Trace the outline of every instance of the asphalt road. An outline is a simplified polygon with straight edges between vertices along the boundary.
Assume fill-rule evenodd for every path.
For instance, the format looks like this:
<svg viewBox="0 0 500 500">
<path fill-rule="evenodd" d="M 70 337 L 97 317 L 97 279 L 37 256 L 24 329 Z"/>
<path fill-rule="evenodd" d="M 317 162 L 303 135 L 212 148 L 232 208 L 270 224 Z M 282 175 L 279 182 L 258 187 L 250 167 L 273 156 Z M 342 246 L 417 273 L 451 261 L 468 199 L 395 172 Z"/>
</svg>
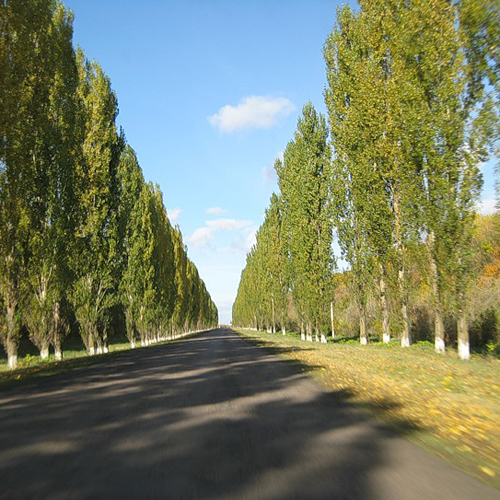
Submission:
<svg viewBox="0 0 500 500">
<path fill-rule="evenodd" d="M 220 499 L 321 499 L 388 500 L 433 499 L 439 500 L 500 499 L 500 492 L 486 486 L 383 428 L 364 412 L 355 408 L 339 395 L 325 392 L 293 365 L 241 339 L 231 330 L 218 329 L 175 344 L 152 347 L 131 352 L 104 363 L 37 380 L 0 393 L 0 498 L 5 499 Z"/>
</svg>

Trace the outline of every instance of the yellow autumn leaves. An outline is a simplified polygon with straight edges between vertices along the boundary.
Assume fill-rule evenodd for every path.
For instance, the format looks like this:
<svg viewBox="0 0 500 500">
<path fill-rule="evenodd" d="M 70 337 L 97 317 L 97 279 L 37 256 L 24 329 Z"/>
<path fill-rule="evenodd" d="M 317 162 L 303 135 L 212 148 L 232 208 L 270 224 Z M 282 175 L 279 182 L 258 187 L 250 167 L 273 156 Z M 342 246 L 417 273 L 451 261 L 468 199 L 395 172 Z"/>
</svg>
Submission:
<svg viewBox="0 0 500 500">
<path fill-rule="evenodd" d="M 292 336 L 286 337 L 258 332 L 241 331 L 245 335 L 278 349 L 286 356 L 307 365 L 317 367 L 312 373 L 327 389 L 348 391 L 356 402 L 369 407 L 379 418 L 398 427 L 414 429 L 410 437 L 467 471 L 498 487 L 500 482 L 500 362 L 489 358 L 473 357 L 468 364 L 459 360 L 456 354 L 436 355 L 432 349 L 415 346 L 405 349 L 373 345 L 366 347 L 353 345 L 305 343 Z"/>
</svg>

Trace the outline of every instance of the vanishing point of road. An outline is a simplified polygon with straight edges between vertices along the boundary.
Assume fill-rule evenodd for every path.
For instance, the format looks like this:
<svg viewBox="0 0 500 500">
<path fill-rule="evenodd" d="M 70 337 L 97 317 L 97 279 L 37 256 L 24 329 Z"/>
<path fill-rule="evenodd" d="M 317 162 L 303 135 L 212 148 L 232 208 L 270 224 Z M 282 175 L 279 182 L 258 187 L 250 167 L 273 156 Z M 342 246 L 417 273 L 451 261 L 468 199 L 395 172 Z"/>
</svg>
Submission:
<svg viewBox="0 0 500 500">
<path fill-rule="evenodd" d="M 431 500 L 500 499 L 500 492 L 486 486 L 384 428 L 370 416 L 334 394 L 326 392 L 292 364 L 238 337 L 231 329 L 217 329 L 180 342 L 131 351 L 105 362 L 50 377 L 37 379 L 0 392 L 0 499 L 235 499 L 276 499 Z"/>
</svg>

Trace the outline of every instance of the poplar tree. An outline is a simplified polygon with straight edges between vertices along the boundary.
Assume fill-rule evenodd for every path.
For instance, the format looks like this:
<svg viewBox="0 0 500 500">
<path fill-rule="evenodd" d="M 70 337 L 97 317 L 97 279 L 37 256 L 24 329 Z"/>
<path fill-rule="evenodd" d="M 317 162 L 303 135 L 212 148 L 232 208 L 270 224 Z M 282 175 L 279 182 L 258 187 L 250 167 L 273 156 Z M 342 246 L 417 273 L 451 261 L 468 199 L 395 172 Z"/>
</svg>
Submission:
<svg viewBox="0 0 500 500">
<path fill-rule="evenodd" d="M 154 289 L 155 297 L 153 302 L 149 306 L 152 311 L 150 330 L 153 332 L 153 338 L 157 340 L 162 332 L 167 330 L 168 326 L 171 322 L 176 298 L 174 250 L 172 235 L 172 228 L 168 219 L 166 209 L 163 203 L 162 194 L 158 185 L 150 185 L 153 208 L 154 242 L 152 261 L 154 268 Z"/>
<path fill-rule="evenodd" d="M 120 298 L 125 318 L 126 334 L 132 348 L 136 347 L 138 304 L 142 285 L 140 272 L 142 261 L 141 257 L 144 250 L 141 244 L 141 221 L 140 216 L 141 196 L 145 183 L 135 152 L 128 144 L 121 155 L 118 171 L 118 176 L 121 188 L 120 193 L 119 220 L 120 232 L 123 236 L 122 241 L 122 269 L 120 285 Z"/>
<path fill-rule="evenodd" d="M 289 142 L 285 150 L 283 162 L 276 162 L 279 185 L 283 202 L 283 216 L 290 261 L 290 278 L 294 303 L 301 318 L 307 326 L 310 340 L 314 329 L 317 335 L 322 328 L 323 319 L 326 315 L 331 294 L 329 287 L 332 281 L 333 259 L 331 250 L 332 240 L 332 226 L 331 222 L 329 152 L 327 145 L 328 131 L 324 117 L 316 112 L 311 103 L 304 106 L 293 141 Z"/>
<path fill-rule="evenodd" d="M 287 268 L 287 259 L 283 223 L 282 199 L 279 196 L 273 193 L 271 197 L 269 207 L 266 212 L 264 225 L 267 223 L 266 240 L 267 249 L 266 256 L 266 265 L 268 269 L 268 277 L 271 311 L 271 328 L 275 334 L 278 319 L 283 334 L 286 334 L 286 320 L 288 291 Z"/>
<path fill-rule="evenodd" d="M 56 359 L 62 359 L 62 336 L 69 329 L 61 310 L 65 289 L 70 285 L 67 261 L 67 249 L 71 247 L 74 230 L 74 206 L 73 185 L 79 138 L 75 130 L 77 107 L 75 97 L 78 79 L 72 40 L 72 16 L 58 3 L 53 10 L 50 24 L 37 44 L 39 62 L 43 67 L 45 84 L 37 89 L 38 103 L 37 110 L 41 115 L 38 120 L 38 142 L 34 145 L 33 158 L 36 163 L 33 192 L 28 194 L 33 201 L 30 212 L 31 226 L 29 243 L 30 261 L 28 266 L 29 276 L 25 299 L 26 303 L 23 316 L 30 332 L 30 337 L 40 350 L 42 359 L 48 357 L 49 343 L 54 346 Z"/>
<path fill-rule="evenodd" d="M 339 183 L 339 192 L 351 197 L 353 223 L 350 228 L 361 235 L 372 266 L 371 274 L 377 278 L 382 319 L 384 342 L 390 341 L 389 316 L 386 293 L 392 262 L 396 262 L 400 316 L 402 325 L 401 338 L 402 346 L 409 346 L 410 340 L 407 289 L 407 242 L 415 227 L 412 210 L 412 164 L 408 160 L 402 113 L 402 103 L 407 99 L 405 77 L 398 59 L 403 56 L 398 51 L 399 38 L 402 28 L 398 21 L 394 5 L 375 1 L 370 3 L 361 2 L 362 9 L 357 15 L 346 6 L 338 12 L 338 25 L 327 41 L 324 51 L 329 85 L 325 92 L 332 131 L 332 144 L 337 156 L 335 163 L 337 167 L 335 182 Z M 340 230 L 341 237 L 351 239 Z M 346 182 L 349 189 L 343 188 Z"/>
<path fill-rule="evenodd" d="M 412 72 L 415 94 L 410 106 L 418 108 L 418 123 L 415 127 L 414 141 L 417 159 L 420 169 L 420 205 L 422 209 L 422 226 L 429 251 L 430 275 L 434 306 L 435 346 L 437 352 L 445 352 L 444 317 L 447 311 L 457 318 L 459 356 L 466 360 L 469 356 L 467 297 L 472 272 L 470 245 L 473 231 L 475 206 L 477 202 L 482 182 L 478 164 L 487 159 L 497 135 L 498 127 L 498 93 L 495 100 L 493 89 L 498 92 L 498 70 L 499 66 L 498 31 L 500 15 L 498 5 L 466 1 L 451 5 L 441 0 L 418 2 L 407 12 L 410 29 L 406 34 L 406 60 Z"/>
<path fill-rule="evenodd" d="M 116 303 L 118 286 L 116 272 L 117 257 L 116 252 L 119 247 L 118 221 L 117 217 L 118 203 L 118 186 L 117 169 L 124 140 L 118 135 L 115 122 L 118 111 L 117 101 L 108 78 L 97 63 L 87 61 L 79 48 L 77 55 L 79 78 L 78 95 L 81 105 L 81 124 L 83 135 L 82 153 L 78 166 L 77 194 L 78 222 L 76 243 L 72 258 L 72 265 L 76 278 L 71 293 L 71 299 L 80 328 L 80 332 L 89 354 L 105 351 L 109 309 Z"/>
<path fill-rule="evenodd" d="M 2 340 L 8 354 L 8 365 L 11 369 L 17 365 L 17 349 L 23 311 L 23 295 L 29 287 L 30 237 L 43 201 L 38 194 L 39 176 L 45 177 L 51 159 L 48 150 L 51 144 L 47 144 L 53 131 L 49 118 L 50 99 L 56 95 L 54 81 L 55 67 L 48 59 L 53 31 L 58 29 L 51 23 L 55 8 L 53 1 L 26 2 L 14 0 L 0 5 L 0 92 L 1 96 L 0 121 L 0 291 L 6 316 L 6 326 L 2 333 Z"/>
<path fill-rule="evenodd" d="M 173 229 L 173 239 L 175 266 L 175 276 L 176 298 L 173 315 L 173 327 L 176 334 L 182 333 L 188 330 L 187 317 L 189 304 L 188 295 L 187 264 L 188 261 L 186 248 L 183 242 L 182 235 L 178 226 Z"/>
</svg>

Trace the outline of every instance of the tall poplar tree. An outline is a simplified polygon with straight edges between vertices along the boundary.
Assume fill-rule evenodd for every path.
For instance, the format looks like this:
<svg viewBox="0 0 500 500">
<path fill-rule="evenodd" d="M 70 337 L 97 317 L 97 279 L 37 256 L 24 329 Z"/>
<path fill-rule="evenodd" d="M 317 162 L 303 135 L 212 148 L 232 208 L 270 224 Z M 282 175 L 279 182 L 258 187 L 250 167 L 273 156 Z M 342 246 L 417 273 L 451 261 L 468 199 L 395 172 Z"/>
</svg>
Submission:
<svg viewBox="0 0 500 500">
<path fill-rule="evenodd" d="M 27 194 L 33 201 L 30 211 L 31 227 L 29 242 L 30 261 L 28 265 L 29 277 L 25 298 L 26 304 L 23 315 L 30 333 L 30 337 L 40 350 L 42 359 L 48 357 L 49 343 L 54 345 L 56 359 L 62 359 L 62 337 L 67 328 L 62 315 L 61 307 L 66 289 L 70 285 L 67 261 L 67 249 L 71 247 L 74 233 L 74 207 L 73 184 L 80 137 L 77 136 L 76 125 L 77 104 L 75 99 L 78 77 L 72 41 L 72 16 L 58 3 L 51 13 L 51 21 L 37 45 L 38 57 L 43 68 L 44 84 L 37 88 L 38 110 L 40 114 L 35 126 L 38 130 L 37 140 L 33 148 L 33 160 L 36 164 L 33 192 Z"/>
<path fill-rule="evenodd" d="M 339 186 L 339 192 L 350 197 L 353 222 L 348 228 L 362 235 L 364 245 L 369 253 L 372 266 L 370 274 L 377 278 L 382 319 L 384 341 L 388 342 L 390 338 L 386 291 L 392 268 L 397 269 L 398 299 L 400 306 L 401 342 L 404 347 L 410 345 L 410 335 L 407 292 L 407 242 L 412 232 L 416 234 L 415 218 L 411 212 L 413 205 L 412 164 L 408 161 L 402 104 L 408 98 L 404 72 L 399 61 L 403 55 L 398 52 L 402 27 L 398 19 L 395 5 L 380 1 L 361 2 L 362 10 L 355 14 L 347 6 L 338 12 L 338 24 L 327 41 L 324 51 L 329 85 L 325 93 L 332 131 L 332 144 L 337 156 L 334 163 L 338 168 L 334 175 Z M 339 234 L 344 239 L 347 235 L 341 230 Z"/>
<path fill-rule="evenodd" d="M 137 322 L 138 306 L 141 292 L 142 278 L 140 272 L 143 254 L 140 211 L 141 207 L 141 195 L 145 184 L 142 172 L 138 163 L 136 155 L 133 149 L 127 145 L 121 155 L 118 170 L 118 176 L 120 184 L 119 226 L 122 236 L 122 250 L 121 255 L 122 259 L 120 289 L 120 299 L 125 317 L 126 333 L 132 348 L 136 347 L 137 333 Z"/>
<path fill-rule="evenodd" d="M 22 317 L 27 308 L 23 308 L 24 293 L 30 289 L 30 259 L 33 248 L 32 230 L 38 228 L 43 215 L 45 202 L 40 193 L 49 181 L 53 160 L 61 161 L 64 153 L 60 137 L 65 133 L 56 127 L 57 121 L 53 115 L 61 115 L 61 107 L 58 102 L 65 94 L 64 84 L 69 82 L 59 62 L 50 57 L 51 50 L 67 52 L 67 34 L 70 23 L 62 7 L 49 0 L 27 1 L 11 0 L 0 5 L 0 61 L 1 65 L 0 78 L 0 196 L 0 291 L 6 316 L 6 325 L 2 337 L 8 356 L 8 367 L 15 367 L 17 360 L 17 347 Z M 47 342 L 42 341 L 45 355 Z"/>
<path fill-rule="evenodd" d="M 444 318 L 447 311 L 457 318 L 459 355 L 466 360 L 469 356 L 467 297 L 472 272 L 470 246 L 474 223 L 474 213 L 482 181 L 478 166 L 480 162 L 486 160 L 496 138 L 498 129 L 498 70 L 499 66 L 498 33 L 500 15 L 498 3 L 473 2 L 465 1 L 451 5 L 443 0 L 435 0 L 428 2 L 417 2 L 407 13 L 407 24 L 411 27 L 406 33 L 406 61 L 412 73 L 413 86 L 416 90 L 408 109 L 418 109 L 413 138 L 421 182 L 419 203 L 422 208 L 422 228 L 425 235 L 429 254 L 431 286 L 433 293 L 436 352 L 445 352 Z"/>
<path fill-rule="evenodd" d="M 78 167 L 77 193 L 78 217 L 77 239 L 71 265 L 77 277 L 70 295 L 80 327 L 82 338 L 90 354 L 106 350 L 106 341 L 109 309 L 116 303 L 118 285 L 115 265 L 119 261 L 116 252 L 119 247 L 118 218 L 118 184 L 117 169 L 124 140 L 118 135 L 115 121 L 118 111 L 116 96 L 111 89 L 110 81 L 96 62 L 90 62 L 85 59 L 83 52 L 79 49 L 77 56 L 79 75 L 78 97 L 81 103 L 81 124 L 84 138 L 81 157 Z"/>
<path fill-rule="evenodd" d="M 324 117 L 316 112 L 312 104 L 308 103 L 304 106 L 293 141 L 289 142 L 284 153 L 284 161 L 276 163 L 279 185 L 283 202 L 283 214 L 290 261 L 292 291 L 295 305 L 302 320 L 307 326 L 310 339 L 314 328 L 317 334 L 321 330 L 331 297 L 329 286 L 332 282 L 333 258 L 331 249 L 332 241 L 332 232 L 330 194 L 330 174 L 329 151 L 327 144 L 328 131 Z"/>
</svg>

